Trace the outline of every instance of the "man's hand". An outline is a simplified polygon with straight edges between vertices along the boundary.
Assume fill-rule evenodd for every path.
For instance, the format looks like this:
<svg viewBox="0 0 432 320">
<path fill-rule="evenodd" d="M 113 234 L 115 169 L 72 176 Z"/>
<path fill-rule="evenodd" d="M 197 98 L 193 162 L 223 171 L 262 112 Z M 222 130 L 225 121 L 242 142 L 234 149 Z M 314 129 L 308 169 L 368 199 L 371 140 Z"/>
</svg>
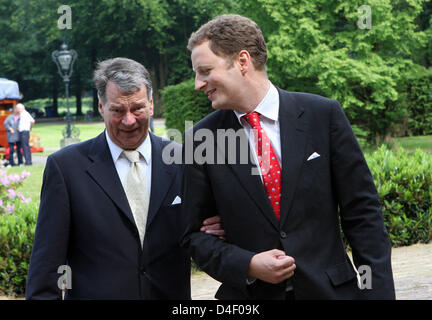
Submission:
<svg viewBox="0 0 432 320">
<path fill-rule="evenodd" d="M 224 240 L 225 240 L 225 231 L 222 226 L 220 216 L 214 216 L 209 218 L 208 218 L 203 221 L 203 225 L 200 230 L 201 231 L 210 234 L 215 235 Z"/>
<path fill-rule="evenodd" d="M 249 267 L 248 275 L 251 277 L 256 278 L 269 283 L 276 284 L 281 282 L 288 278 L 292 277 L 294 275 L 294 271 L 296 267 L 294 258 L 286 255 L 283 251 L 276 249 L 271 250 L 259 253 L 253 256 L 250 262 Z"/>
<path fill-rule="evenodd" d="M 14 133 L 14 129 L 12 128 L 11 128 L 8 130 L 12 133 Z"/>
</svg>

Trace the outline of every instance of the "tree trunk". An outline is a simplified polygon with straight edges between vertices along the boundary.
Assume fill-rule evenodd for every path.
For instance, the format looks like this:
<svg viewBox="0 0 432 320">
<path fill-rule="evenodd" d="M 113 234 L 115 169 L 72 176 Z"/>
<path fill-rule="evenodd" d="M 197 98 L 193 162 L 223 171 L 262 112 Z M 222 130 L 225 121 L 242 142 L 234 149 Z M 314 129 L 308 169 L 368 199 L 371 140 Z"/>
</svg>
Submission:
<svg viewBox="0 0 432 320">
<path fill-rule="evenodd" d="M 99 100 L 98 99 L 97 91 L 93 86 L 93 91 L 92 89 L 93 95 L 93 114 L 95 117 L 98 113 L 99 112 L 98 109 Z M 96 66 L 97 62 L 97 52 L 95 47 L 93 47 L 91 51 L 91 70 L 94 70 Z"/>
<path fill-rule="evenodd" d="M 79 116 L 83 115 L 82 111 L 82 107 L 81 88 L 81 78 L 79 74 L 76 77 L 76 115 Z"/>
<path fill-rule="evenodd" d="M 159 84 L 157 75 L 155 71 L 156 68 L 153 64 L 148 70 L 150 74 L 153 86 L 153 99 L 154 113 L 154 117 L 159 117 L 162 115 L 160 101 L 159 88 Z"/>
<path fill-rule="evenodd" d="M 52 104 L 53 110 L 53 116 L 57 117 L 58 115 L 58 95 L 57 78 L 56 74 L 55 72 L 53 79 L 53 85 L 52 89 L 53 89 L 52 93 L 53 99 L 53 106 Z"/>
</svg>

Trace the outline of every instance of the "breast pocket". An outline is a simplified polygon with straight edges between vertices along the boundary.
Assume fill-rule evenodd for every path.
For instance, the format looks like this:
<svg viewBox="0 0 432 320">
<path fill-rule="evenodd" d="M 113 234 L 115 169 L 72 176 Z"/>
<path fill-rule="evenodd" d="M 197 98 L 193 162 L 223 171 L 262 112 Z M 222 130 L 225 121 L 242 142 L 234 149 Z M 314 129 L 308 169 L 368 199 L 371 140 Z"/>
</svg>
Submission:
<svg viewBox="0 0 432 320">
<path fill-rule="evenodd" d="M 325 154 L 321 154 L 317 152 L 315 154 L 311 153 L 307 153 L 308 156 L 305 157 L 304 163 L 302 169 L 302 173 L 301 182 L 305 188 L 309 188 L 315 184 L 319 183 L 319 180 L 325 176 L 324 172 L 326 169 L 327 158 Z"/>
</svg>

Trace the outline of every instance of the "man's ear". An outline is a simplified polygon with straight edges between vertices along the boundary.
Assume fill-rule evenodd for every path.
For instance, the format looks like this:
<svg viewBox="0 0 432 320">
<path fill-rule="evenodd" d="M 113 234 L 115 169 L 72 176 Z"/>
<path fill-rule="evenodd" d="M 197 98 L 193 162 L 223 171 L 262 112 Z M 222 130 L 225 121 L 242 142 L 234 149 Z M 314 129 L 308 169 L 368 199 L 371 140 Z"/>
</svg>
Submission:
<svg viewBox="0 0 432 320">
<path fill-rule="evenodd" d="M 237 62 L 239 66 L 240 70 L 243 75 L 248 72 L 248 71 L 251 66 L 252 61 L 249 52 L 246 50 L 242 50 L 238 53 L 237 58 Z"/>
<path fill-rule="evenodd" d="M 99 111 L 102 117 L 104 116 L 104 113 L 103 106 L 100 102 L 98 103 Z"/>
<path fill-rule="evenodd" d="M 153 116 L 154 112 L 153 103 L 153 97 L 150 101 L 150 116 Z"/>
</svg>

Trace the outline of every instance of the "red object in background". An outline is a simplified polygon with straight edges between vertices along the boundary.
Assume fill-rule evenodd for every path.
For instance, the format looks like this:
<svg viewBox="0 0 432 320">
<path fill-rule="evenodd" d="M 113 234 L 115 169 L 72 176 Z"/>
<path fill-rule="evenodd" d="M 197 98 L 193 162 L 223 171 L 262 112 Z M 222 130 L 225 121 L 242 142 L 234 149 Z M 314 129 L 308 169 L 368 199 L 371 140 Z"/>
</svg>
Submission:
<svg viewBox="0 0 432 320">
<path fill-rule="evenodd" d="M 30 150 L 32 153 L 41 152 L 45 151 L 43 147 L 31 147 Z M 9 146 L 7 149 L 6 147 L 6 150 L 4 154 L 5 155 L 5 159 L 9 160 L 10 150 Z M 14 148 L 14 154 L 16 151 L 16 145 Z M 23 153 L 21 148 L 21 152 L 23 155 Z"/>
</svg>

